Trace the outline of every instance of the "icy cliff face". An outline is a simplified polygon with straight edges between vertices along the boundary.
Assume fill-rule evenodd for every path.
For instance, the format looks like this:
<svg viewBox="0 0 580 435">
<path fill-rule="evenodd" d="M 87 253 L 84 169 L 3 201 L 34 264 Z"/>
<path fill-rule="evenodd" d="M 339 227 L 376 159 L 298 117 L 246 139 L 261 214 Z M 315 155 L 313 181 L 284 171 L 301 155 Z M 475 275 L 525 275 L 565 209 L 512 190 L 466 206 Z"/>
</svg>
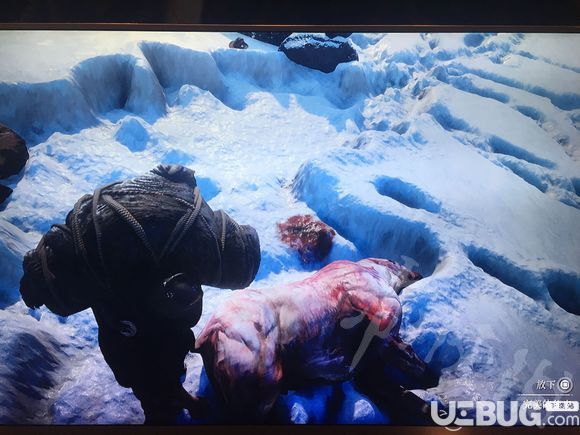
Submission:
<svg viewBox="0 0 580 435">
<path fill-rule="evenodd" d="M 53 223 L 61 222 L 76 200 L 99 185 L 143 173 L 160 163 L 179 163 L 195 169 L 203 195 L 213 208 L 222 208 L 240 223 L 254 225 L 262 241 L 262 263 L 254 286 L 264 287 L 300 279 L 332 260 L 375 256 L 395 259 L 427 277 L 403 291 L 403 335 L 430 364 L 442 370 L 441 384 L 426 393 L 444 399 L 518 399 L 519 393 L 533 393 L 537 379 L 579 378 L 580 251 L 580 71 L 577 35 L 427 34 L 353 34 L 350 38 L 360 58 L 326 74 L 293 63 L 272 46 L 249 39 L 247 51 L 225 48 L 238 34 L 39 32 L 0 32 L 0 118 L 0 122 L 16 130 L 29 143 L 30 159 L 22 174 L 6 180 L 14 192 L 0 210 L 0 380 L 0 423 L 137 423 L 143 420 L 139 404 L 129 391 L 118 386 L 98 350 L 95 323 L 90 310 L 62 320 L 42 309 L 31 313 L 18 298 L 22 256 Z M 346 383 L 340 386 L 292 392 L 280 399 L 275 411 L 282 422 L 390 422 L 388 413 Z M 307 265 L 278 238 L 276 224 L 298 214 L 313 214 L 337 230 L 332 251 L 322 264 Z M 189 355 L 186 388 L 210 395 L 198 355 Z M 193 331 L 198 332 L 228 292 L 206 288 L 203 318 Z M 344 397 L 338 413 L 328 414 L 328 401 L 340 393 Z"/>
</svg>

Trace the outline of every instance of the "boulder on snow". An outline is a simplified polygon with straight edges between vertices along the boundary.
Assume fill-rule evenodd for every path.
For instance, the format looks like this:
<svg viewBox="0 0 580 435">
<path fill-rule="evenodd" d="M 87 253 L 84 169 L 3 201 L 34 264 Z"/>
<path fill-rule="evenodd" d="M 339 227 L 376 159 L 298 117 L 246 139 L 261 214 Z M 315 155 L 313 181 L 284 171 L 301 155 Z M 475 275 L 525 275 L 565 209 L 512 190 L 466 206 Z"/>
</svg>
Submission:
<svg viewBox="0 0 580 435">
<path fill-rule="evenodd" d="M 28 151 L 24 140 L 19 135 L 9 128 L 0 124 L 0 178 L 6 178 L 19 173 L 25 165 L 29 157 Z"/>
<path fill-rule="evenodd" d="M 279 46 L 286 38 L 292 34 L 291 32 L 239 32 L 252 38 L 272 45 Z"/>
<path fill-rule="evenodd" d="M 242 49 L 246 49 L 248 48 L 248 44 L 245 42 L 243 38 L 239 37 L 229 43 L 229 48 Z"/>
<path fill-rule="evenodd" d="M 327 257 L 332 247 L 332 242 L 336 233 L 334 229 L 311 215 L 296 215 L 291 217 L 284 222 L 278 224 L 278 230 L 282 241 L 290 247 L 298 252 L 303 263 L 311 263 L 317 261 L 321 261 Z"/>
<path fill-rule="evenodd" d="M 279 48 L 292 61 L 301 65 L 327 73 L 333 72 L 339 63 L 354 61 L 358 60 L 358 54 L 349 42 L 342 38 L 331 39 L 325 36 L 313 34 L 293 34 L 285 39 L 282 43 Z"/>
<path fill-rule="evenodd" d="M 13 190 L 10 187 L 3 185 L 0 184 L 0 205 L 10 196 Z"/>
</svg>

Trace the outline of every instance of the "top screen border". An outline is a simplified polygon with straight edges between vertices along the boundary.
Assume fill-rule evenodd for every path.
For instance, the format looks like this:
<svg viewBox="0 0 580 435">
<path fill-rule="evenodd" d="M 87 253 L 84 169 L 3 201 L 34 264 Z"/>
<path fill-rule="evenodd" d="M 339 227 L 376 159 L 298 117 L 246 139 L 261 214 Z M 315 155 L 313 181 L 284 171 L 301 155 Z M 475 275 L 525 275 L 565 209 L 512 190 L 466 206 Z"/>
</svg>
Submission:
<svg viewBox="0 0 580 435">
<path fill-rule="evenodd" d="M 339 2 L 328 0 L 301 0 L 281 1 L 259 0 L 55 0 L 2 0 L 0 23 L 51 23 L 61 27 L 58 23 L 101 24 L 123 23 L 156 24 L 166 27 L 177 25 L 262 25 L 319 26 L 323 25 L 352 27 L 360 25 L 397 26 L 473 26 L 475 30 L 485 30 L 489 26 L 556 26 L 578 26 L 580 22 L 580 6 L 576 0 L 508 0 L 487 0 L 479 2 L 458 0 L 354 0 Z"/>
<path fill-rule="evenodd" d="M 580 25 L 474 25 L 470 24 L 462 25 L 405 24 L 401 25 L 334 25 L 330 24 L 312 25 L 290 24 L 271 25 L 253 24 L 193 24 L 171 23 L 106 23 L 84 22 L 80 23 L 60 22 L 0 22 L 0 30 L 84 31 L 134 31 L 157 32 L 204 32 L 275 31 L 312 32 L 347 31 L 355 33 L 392 33 L 420 33 L 424 32 L 449 33 L 493 32 L 498 33 L 580 33 Z"/>
</svg>

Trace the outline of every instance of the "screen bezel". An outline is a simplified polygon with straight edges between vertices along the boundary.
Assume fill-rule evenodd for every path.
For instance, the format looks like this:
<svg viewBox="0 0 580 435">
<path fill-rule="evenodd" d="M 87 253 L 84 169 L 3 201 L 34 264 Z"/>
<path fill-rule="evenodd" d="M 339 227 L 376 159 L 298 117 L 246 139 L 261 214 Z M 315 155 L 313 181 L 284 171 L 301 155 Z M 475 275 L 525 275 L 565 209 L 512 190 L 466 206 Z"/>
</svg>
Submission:
<svg viewBox="0 0 580 435">
<path fill-rule="evenodd" d="M 207 32 L 266 31 L 321 32 L 331 31 L 366 32 L 392 32 L 399 33 L 432 32 L 452 33 L 459 32 L 515 32 L 538 33 L 580 33 L 580 25 L 569 25 L 570 17 L 562 18 L 562 25 L 552 23 L 547 25 L 529 24 L 436 24 L 432 23 L 418 24 L 257 24 L 212 24 L 204 23 L 188 24 L 172 22 L 158 23 L 126 22 L 49 22 L 49 20 L 32 22 L 0 22 L 0 30 L 23 30 L 27 31 L 46 30 L 71 31 L 75 30 L 98 31 Z M 349 425 L 336 427 L 332 426 L 309 426 L 302 428 L 290 426 L 229 426 L 225 428 L 220 426 L 195 426 L 194 430 L 203 433 L 223 433 L 224 429 L 236 433 L 244 434 L 269 433 L 274 430 L 284 433 L 293 433 L 297 430 L 314 431 L 318 433 L 335 433 L 336 430 L 369 434 L 382 434 L 385 430 L 403 434 L 441 434 L 450 432 L 447 428 L 439 427 L 356 426 Z M 0 433 L 62 433 L 63 431 L 79 433 L 100 433 L 104 431 L 108 433 L 124 433 L 136 431 L 143 433 L 161 433 L 167 431 L 171 433 L 191 432 L 189 426 L 168 428 L 120 426 L 66 426 L 0 426 Z M 534 428 L 506 428 L 490 427 L 464 428 L 459 431 L 463 434 L 482 433 L 514 432 L 530 431 Z M 566 428 L 544 427 L 545 433 L 572 433 L 573 427 Z"/>
</svg>

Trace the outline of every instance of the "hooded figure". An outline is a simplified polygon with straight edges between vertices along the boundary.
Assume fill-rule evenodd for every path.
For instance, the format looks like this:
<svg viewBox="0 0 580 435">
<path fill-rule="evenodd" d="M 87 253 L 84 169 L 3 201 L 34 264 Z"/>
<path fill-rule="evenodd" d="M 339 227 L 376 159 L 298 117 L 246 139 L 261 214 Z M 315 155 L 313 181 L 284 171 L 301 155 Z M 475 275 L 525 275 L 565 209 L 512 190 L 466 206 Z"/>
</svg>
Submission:
<svg viewBox="0 0 580 435">
<path fill-rule="evenodd" d="M 35 308 L 45 305 L 55 314 L 67 316 L 91 307 L 99 326 L 99 346 L 120 385 L 131 388 L 143 407 L 146 423 L 155 424 L 172 423 L 183 408 L 187 408 L 193 417 L 198 413 L 200 404 L 181 387 L 185 371 L 184 358 L 196 345 L 191 329 L 199 320 L 202 310 L 202 285 L 234 289 L 247 287 L 254 279 L 260 263 L 260 247 L 257 232 L 251 227 L 238 224 L 222 211 L 213 212 L 202 197 L 192 170 L 176 165 L 161 165 L 146 175 L 130 180 L 110 184 L 80 198 L 67 216 L 65 225 L 53 225 L 36 247 L 25 255 L 20 291 L 27 306 Z"/>
</svg>

